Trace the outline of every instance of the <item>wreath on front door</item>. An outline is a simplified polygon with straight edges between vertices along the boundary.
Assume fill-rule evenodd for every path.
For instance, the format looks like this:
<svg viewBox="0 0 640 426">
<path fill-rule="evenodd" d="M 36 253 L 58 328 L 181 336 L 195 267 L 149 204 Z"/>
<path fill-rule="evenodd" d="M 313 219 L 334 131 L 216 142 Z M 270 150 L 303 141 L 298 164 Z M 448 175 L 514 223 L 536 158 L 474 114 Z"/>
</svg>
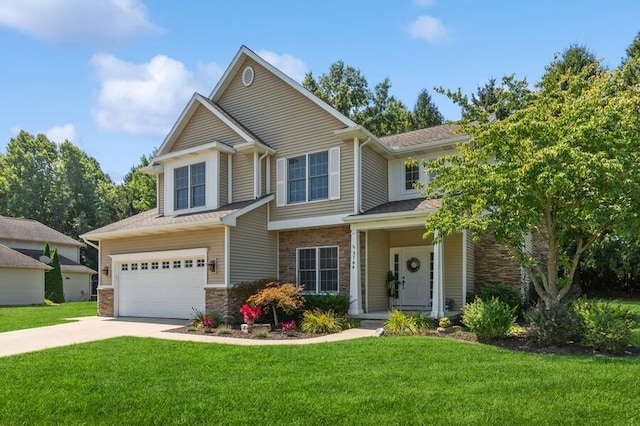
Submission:
<svg viewBox="0 0 640 426">
<path fill-rule="evenodd" d="M 420 269 L 421 265 L 420 260 L 415 257 L 412 257 L 407 261 L 406 265 L 408 270 L 413 273 L 417 272 Z"/>
</svg>

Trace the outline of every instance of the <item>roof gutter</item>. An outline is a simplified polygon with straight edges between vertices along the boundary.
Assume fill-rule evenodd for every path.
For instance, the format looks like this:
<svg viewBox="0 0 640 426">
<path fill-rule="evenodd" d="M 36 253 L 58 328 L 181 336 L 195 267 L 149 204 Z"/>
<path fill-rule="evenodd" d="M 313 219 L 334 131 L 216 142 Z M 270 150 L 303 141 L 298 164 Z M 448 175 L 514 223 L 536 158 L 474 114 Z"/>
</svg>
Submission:
<svg viewBox="0 0 640 426">
<path fill-rule="evenodd" d="M 131 236 L 137 236 L 145 234 L 154 234 L 166 231 L 188 230 L 192 229 L 205 228 L 209 226 L 224 225 L 219 218 L 189 223 L 184 223 L 150 226 L 127 229 L 97 233 L 84 234 L 80 236 L 85 242 L 89 238 L 95 241 L 99 241 L 102 239 Z"/>
</svg>

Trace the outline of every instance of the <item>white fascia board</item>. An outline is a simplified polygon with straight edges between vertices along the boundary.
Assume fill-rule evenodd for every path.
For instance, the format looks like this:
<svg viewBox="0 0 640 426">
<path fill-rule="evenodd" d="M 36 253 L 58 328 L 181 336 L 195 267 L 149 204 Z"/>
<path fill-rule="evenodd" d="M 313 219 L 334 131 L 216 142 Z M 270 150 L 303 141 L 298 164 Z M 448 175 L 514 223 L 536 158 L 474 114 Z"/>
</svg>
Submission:
<svg viewBox="0 0 640 426">
<path fill-rule="evenodd" d="M 362 231 L 371 230 L 383 230 L 403 228 L 422 226 L 424 226 L 425 220 L 425 216 L 420 217 L 414 217 L 383 220 L 364 222 L 351 222 L 350 225 L 351 229 Z"/>
<path fill-rule="evenodd" d="M 164 166 L 160 165 L 149 165 L 147 166 L 138 168 L 138 172 L 139 171 L 148 175 L 154 176 L 158 176 L 160 174 L 164 172 Z"/>
<path fill-rule="evenodd" d="M 382 142 L 378 137 L 374 135 L 367 129 L 360 125 L 355 125 L 355 126 L 337 130 L 333 132 L 337 137 L 343 141 L 348 141 L 357 138 L 364 141 L 363 144 L 371 141 L 382 153 L 384 155 L 388 157 L 392 155 L 393 153 L 389 146 Z"/>
<path fill-rule="evenodd" d="M 314 95 L 297 82 L 269 63 L 247 47 L 243 45 L 238 52 L 211 93 L 209 97 L 212 101 L 217 102 L 235 74 L 242 58 L 245 56 L 250 58 L 275 75 L 297 91 L 344 124 L 349 127 L 357 126 L 357 124 Z"/>
<path fill-rule="evenodd" d="M 254 138 L 239 127 L 232 121 L 227 118 L 227 117 L 215 108 L 200 94 L 196 93 L 195 96 L 197 100 L 225 124 L 247 142 L 251 142 L 254 141 Z"/>
<path fill-rule="evenodd" d="M 275 195 L 271 194 L 256 202 L 234 212 L 224 217 L 221 221 L 222 224 L 235 227 L 236 226 L 237 218 L 249 212 L 270 202 L 275 199 Z"/>
<path fill-rule="evenodd" d="M 214 218 L 216 219 L 211 219 L 193 222 L 167 225 L 157 225 L 128 229 L 98 233 L 93 233 L 89 235 L 84 235 L 80 237 L 84 239 L 87 238 L 96 241 L 107 239 L 131 236 L 153 234 L 182 230 L 186 230 L 202 228 L 218 225 L 222 225 L 220 218 Z"/>
<path fill-rule="evenodd" d="M 196 248 L 194 249 L 173 250 L 163 251 L 157 251 L 138 253 L 128 253 L 108 256 L 115 262 L 120 262 L 132 260 L 142 260 L 169 259 L 179 257 L 192 257 L 203 256 L 206 260 L 207 248 Z"/>
<path fill-rule="evenodd" d="M 237 152 L 257 152 L 261 154 L 267 153 L 271 155 L 276 155 L 277 151 L 270 147 L 258 141 L 253 141 L 249 142 L 233 145 Z"/>
<path fill-rule="evenodd" d="M 337 225 L 344 225 L 345 214 L 340 214 L 338 215 L 324 216 L 295 219 L 272 221 L 268 222 L 267 230 L 272 231 L 287 230 L 304 228 L 308 228 Z"/>
<path fill-rule="evenodd" d="M 236 153 L 235 148 L 221 142 L 215 141 L 208 143 L 204 144 L 178 151 L 171 152 L 167 154 L 156 157 L 153 160 L 154 163 L 160 163 L 164 162 L 168 160 L 176 159 L 185 156 L 190 156 L 201 153 L 205 151 L 211 151 L 215 150 L 229 154 L 233 154 Z"/>
</svg>

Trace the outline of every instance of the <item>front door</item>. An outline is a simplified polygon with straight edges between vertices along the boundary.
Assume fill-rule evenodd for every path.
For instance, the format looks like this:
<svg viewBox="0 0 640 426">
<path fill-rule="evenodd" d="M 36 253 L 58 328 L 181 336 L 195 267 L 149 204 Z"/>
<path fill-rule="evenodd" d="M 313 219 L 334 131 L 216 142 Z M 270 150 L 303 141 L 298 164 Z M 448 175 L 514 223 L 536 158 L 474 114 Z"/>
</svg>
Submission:
<svg viewBox="0 0 640 426">
<path fill-rule="evenodd" d="M 399 281 L 398 290 L 399 290 L 398 297 L 393 303 L 396 307 L 409 310 L 419 310 L 427 308 L 430 304 L 431 282 L 431 276 L 430 247 L 424 246 L 420 247 L 399 248 L 391 250 L 391 270 L 396 273 Z"/>
</svg>

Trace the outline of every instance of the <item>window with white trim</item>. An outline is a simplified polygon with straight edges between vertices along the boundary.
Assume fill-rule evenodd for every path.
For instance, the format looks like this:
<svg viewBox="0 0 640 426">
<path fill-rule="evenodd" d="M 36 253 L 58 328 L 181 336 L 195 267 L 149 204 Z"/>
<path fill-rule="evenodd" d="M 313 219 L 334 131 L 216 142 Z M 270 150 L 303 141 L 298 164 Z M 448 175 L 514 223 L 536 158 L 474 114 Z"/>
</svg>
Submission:
<svg viewBox="0 0 640 426">
<path fill-rule="evenodd" d="M 420 178 L 419 169 L 419 164 L 409 164 L 405 165 L 405 190 L 411 190 L 415 189 L 414 185 L 419 182 Z"/>
<path fill-rule="evenodd" d="M 297 279 L 298 285 L 304 286 L 304 291 L 311 293 L 338 293 L 338 246 L 328 247 L 301 248 L 297 249 L 297 265 L 298 275 Z"/>
<path fill-rule="evenodd" d="M 199 163 L 181 167 L 174 169 L 174 209 L 179 210 L 197 207 L 201 207 L 206 205 L 206 166 L 205 162 Z"/>
<path fill-rule="evenodd" d="M 340 148 L 336 147 L 328 150 L 285 158 L 276 159 L 276 178 L 277 184 L 276 205 L 281 206 L 289 204 L 296 204 L 322 200 L 335 200 L 340 199 Z"/>
</svg>

